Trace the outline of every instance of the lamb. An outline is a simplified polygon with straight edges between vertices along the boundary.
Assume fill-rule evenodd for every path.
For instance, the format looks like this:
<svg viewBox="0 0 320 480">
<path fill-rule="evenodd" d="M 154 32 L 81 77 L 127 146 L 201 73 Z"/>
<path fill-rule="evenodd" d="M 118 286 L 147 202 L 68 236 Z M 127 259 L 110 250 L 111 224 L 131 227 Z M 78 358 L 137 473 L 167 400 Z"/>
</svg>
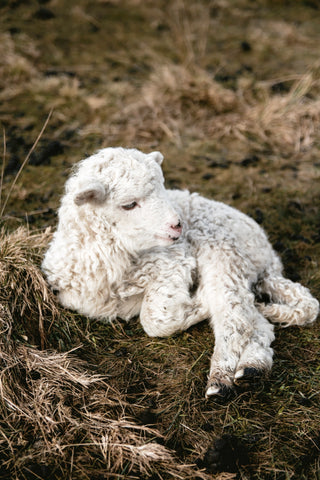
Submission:
<svg viewBox="0 0 320 480">
<path fill-rule="evenodd" d="M 236 384 L 247 380 L 253 374 L 259 375 L 271 370 L 273 354 L 274 327 L 269 321 L 287 326 L 314 323 L 319 311 L 319 303 L 306 288 L 283 277 L 281 262 L 262 229 L 254 220 L 230 206 L 187 191 L 165 190 L 161 165 L 163 157 L 159 151 L 145 154 L 135 149 L 105 148 L 76 165 L 66 184 L 65 193 L 61 201 L 58 226 L 44 258 L 42 266 L 48 281 L 63 306 L 90 317 L 111 321 L 117 317 L 127 320 L 138 315 L 145 332 L 150 336 L 168 336 L 187 328 L 207 318 L 213 328 L 215 342 L 205 396 L 224 394 Z M 266 303 L 261 300 L 262 296 L 271 300 Z"/>
</svg>

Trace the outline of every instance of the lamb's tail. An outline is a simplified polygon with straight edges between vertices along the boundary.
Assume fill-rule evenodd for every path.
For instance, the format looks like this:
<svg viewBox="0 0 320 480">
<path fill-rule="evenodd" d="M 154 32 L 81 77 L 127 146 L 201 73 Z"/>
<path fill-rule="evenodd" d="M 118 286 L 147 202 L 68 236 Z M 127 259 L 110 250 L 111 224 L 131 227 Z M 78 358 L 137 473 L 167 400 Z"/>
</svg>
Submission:
<svg viewBox="0 0 320 480">
<path fill-rule="evenodd" d="M 315 321 L 319 313 L 319 301 L 313 297 L 307 288 L 298 283 L 295 283 L 279 275 L 267 275 L 259 284 L 258 290 L 261 293 L 267 294 L 270 298 L 270 303 L 257 303 L 256 307 L 261 314 L 273 322 L 283 324 L 283 326 L 298 325 L 303 325 L 311 323 Z"/>
</svg>

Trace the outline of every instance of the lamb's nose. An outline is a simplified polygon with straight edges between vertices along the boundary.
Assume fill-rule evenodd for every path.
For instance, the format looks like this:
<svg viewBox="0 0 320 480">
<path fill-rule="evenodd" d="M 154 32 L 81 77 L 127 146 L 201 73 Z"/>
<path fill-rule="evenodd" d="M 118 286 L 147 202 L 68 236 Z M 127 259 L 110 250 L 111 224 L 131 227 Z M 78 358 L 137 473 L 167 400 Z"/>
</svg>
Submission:
<svg viewBox="0 0 320 480">
<path fill-rule="evenodd" d="M 171 228 L 176 231 L 176 232 L 180 234 L 182 230 L 182 226 L 180 221 L 180 219 L 176 225 L 171 225 Z"/>
</svg>

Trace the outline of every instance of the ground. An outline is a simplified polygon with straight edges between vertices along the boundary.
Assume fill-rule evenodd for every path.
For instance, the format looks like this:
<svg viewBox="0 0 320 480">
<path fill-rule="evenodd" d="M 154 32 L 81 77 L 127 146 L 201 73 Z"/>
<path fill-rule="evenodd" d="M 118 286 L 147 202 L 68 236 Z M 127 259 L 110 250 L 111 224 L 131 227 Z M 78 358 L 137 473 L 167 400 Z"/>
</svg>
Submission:
<svg viewBox="0 0 320 480">
<path fill-rule="evenodd" d="M 2 144 L 0 291 L 2 334 L 1 341 L 0 478 L 36 479 L 173 478 L 192 479 L 319 480 L 320 414 L 319 322 L 308 328 L 276 328 L 274 367 L 269 377 L 253 387 L 240 389 L 233 398 L 223 402 L 203 398 L 214 338 L 206 322 L 169 339 L 149 339 L 137 321 L 105 325 L 62 310 L 46 287 L 38 267 L 56 221 L 56 211 L 71 164 L 105 146 L 135 147 L 144 151 L 159 150 L 165 155 L 164 169 L 168 187 L 186 188 L 235 206 L 255 218 L 262 225 L 283 260 L 287 277 L 307 285 L 315 296 L 320 298 L 320 218 L 319 214 L 320 134 L 319 3 L 315 0 L 204 0 L 197 2 L 189 0 L 71 0 L 8 0 L 0 3 L 0 113 Z"/>
</svg>

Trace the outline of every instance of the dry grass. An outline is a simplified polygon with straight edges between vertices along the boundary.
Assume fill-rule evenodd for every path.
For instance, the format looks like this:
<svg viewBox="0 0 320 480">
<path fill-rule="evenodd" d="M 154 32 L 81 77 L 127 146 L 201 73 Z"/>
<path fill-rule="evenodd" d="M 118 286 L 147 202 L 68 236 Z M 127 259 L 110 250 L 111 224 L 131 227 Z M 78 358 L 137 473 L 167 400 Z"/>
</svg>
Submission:
<svg viewBox="0 0 320 480">
<path fill-rule="evenodd" d="M 104 325 L 62 309 L 45 283 L 39 265 L 56 220 L 55 213 L 65 178 L 73 162 L 102 146 L 119 145 L 161 150 L 166 155 L 165 170 L 168 185 L 195 190 L 241 208 L 262 223 L 282 256 L 287 275 L 307 285 L 316 296 L 320 296 L 319 187 L 320 105 L 318 3 L 268 0 L 226 2 L 222 0 L 156 2 L 136 0 L 78 0 L 77 5 L 57 0 L 46 2 L 10 2 L 1 8 L 1 17 L 7 31 L 0 34 L 0 99 L 4 160 L 1 169 L 0 296 L 0 362 L 0 478 L 27 479 L 168 479 L 315 480 L 319 478 L 319 404 L 320 400 L 319 323 L 309 329 L 276 329 L 275 363 L 270 377 L 253 391 L 237 391 L 238 396 L 225 405 L 202 397 L 214 340 L 207 324 L 201 324 L 178 336 L 166 339 L 149 339 L 137 321 Z"/>
<path fill-rule="evenodd" d="M 0 375 L 1 429 L 0 453 L 2 460 L 0 478 L 9 474 L 11 479 L 33 478 L 44 473 L 50 478 L 70 478 L 92 478 L 93 474 L 105 472 L 105 478 L 116 478 L 122 472 L 126 472 L 125 478 L 137 478 L 135 474 L 150 476 L 151 471 L 165 471 L 168 478 L 209 478 L 205 473 L 197 472 L 179 462 L 168 448 L 157 442 L 162 436 L 159 431 L 137 423 L 127 415 L 128 405 L 123 395 L 113 387 L 100 375 L 94 373 L 91 365 L 79 359 L 76 350 L 61 353 L 51 350 L 41 350 L 36 344 L 37 340 L 42 344 L 49 344 L 50 330 L 54 322 L 63 328 L 63 322 L 70 322 L 66 328 L 76 329 L 71 318 L 58 307 L 37 266 L 39 255 L 48 241 L 49 233 L 31 234 L 24 228 L 10 234 L 2 232 L 0 272 L 1 276 L 0 319 L 1 325 L 0 358 L 2 370 Z M 90 465 L 93 458 L 96 465 Z"/>
<path fill-rule="evenodd" d="M 256 92 L 257 99 L 244 105 L 244 110 L 230 127 L 228 134 L 240 135 L 244 138 L 254 138 L 257 143 L 273 149 L 277 152 L 290 155 L 310 148 L 318 138 L 317 134 L 320 124 L 320 105 L 318 96 L 320 87 L 319 72 L 316 68 L 315 71 L 306 73 L 296 80 L 287 94 L 270 96 L 266 91 Z M 249 90 L 243 92 L 245 98 Z"/>
<path fill-rule="evenodd" d="M 9 234 L 3 228 L 0 233 L 0 280 L 1 284 L 0 297 L 1 304 L 6 310 L 11 312 L 12 316 L 19 321 L 25 322 L 31 328 L 31 336 L 35 331 L 39 334 L 41 346 L 44 347 L 46 340 L 46 335 L 44 327 L 44 322 L 46 317 L 50 318 L 51 323 L 59 314 L 58 309 L 55 303 L 52 293 L 48 288 L 42 274 L 34 263 L 35 258 L 39 259 L 45 245 L 47 245 L 50 234 L 48 231 L 40 234 L 29 234 L 25 228 L 21 228 Z M 35 326 L 33 322 L 37 322 Z"/>
<path fill-rule="evenodd" d="M 136 101 L 136 95 L 132 103 L 115 114 L 113 121 L 117 127 L 106 132 L 113 137 L 116 128 L 130 145 L 137 137 L 139 142 L 159 142 L 170 141 L 180 148 L 184 145 L 186 136 L 202 141 L 213 139 L 217 142 L 224 140 L 239 140 L 254 149 L 263 149 L 270 148 L 278 154 L 290 155 L 310 148 L 317 139 L 320 123 L 320 105 L 318 95 L 320 88 L 319 72 L 317 68 L 303 75 L 294 82 L 289 92 L 281 95 L 270 95 L 270 84 L 261 83 L 254 86 L 250 80 L 244 79 L 239 83 L 237 90 L 225 88 L 203 69 L 192 66 L 188 67 L 181 65 L 162 65 L 154 68 L 150 77 L 143 86 Z M 89 125 L 82 133 L 86 134 L 91 130 Z M 100 127 L 101 134 L 104 130 Z"/>
</svg>

